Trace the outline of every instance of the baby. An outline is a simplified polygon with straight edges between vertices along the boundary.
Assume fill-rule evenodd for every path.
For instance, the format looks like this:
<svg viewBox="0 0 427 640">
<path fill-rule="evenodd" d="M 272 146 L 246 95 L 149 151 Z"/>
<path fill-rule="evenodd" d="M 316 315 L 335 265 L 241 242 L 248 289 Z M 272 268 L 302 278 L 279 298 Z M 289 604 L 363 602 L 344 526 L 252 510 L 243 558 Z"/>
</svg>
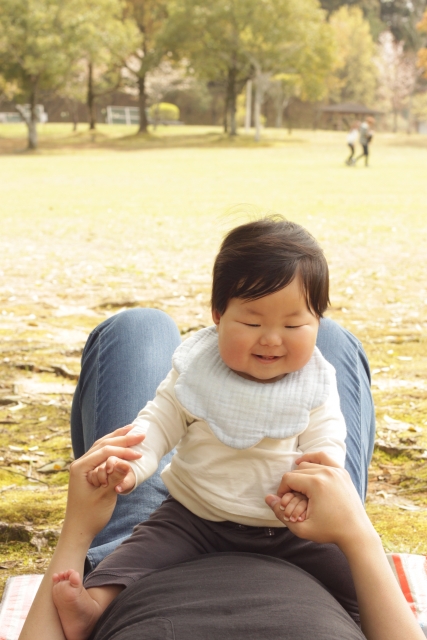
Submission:
<svg viewBox="0 0 427 640">
<path fill-rule="evenodd" d="M 329 281 L 327 261 L 314 238 L 303 228 L 276 215 L 236 227 L 225 237 L 215 261 L 211 304 L 214 326 L 201 330 L 183 342 L 173 355 L 172 370 L 159 387 L 155 398 L 138 414 L 133 430 L 146 436 L 136 448 L 142 457 L 131 463 L 111 457 L 87 477 L 94 486 L 108 485 L 112 473 L 120 472 L 123 478 L 110 489 L 125 494 L 152 475 L 162 457 L 176 446 L 176 453 L 161 475 L 171 496 L 86 578 L 84 588 L 75 570 L 55 577 L 53 595 L 67 640 L 83 640 L 88 637 L 102 612 L 121 591 L 154 570 L 185 561 L 205 553 L 240 551 L 265 554 L 286 560 L 306 570 L 323 583 L 358 623 L 357 601 L 347 560 L 335 545 L 321 545 L 297 538 L 273 513 L 264 500 L 269 493 L 280 496 L 284 521 L 301 522 L 310 513 L 306 497 L 288 492 L 281 476 L 314 452 L 324 451 L 338 463 L 344 465 L 346 428 L 340 409 L 334 370 L 315 346 L 319 322 L 329 303 Z"/>
</svg>

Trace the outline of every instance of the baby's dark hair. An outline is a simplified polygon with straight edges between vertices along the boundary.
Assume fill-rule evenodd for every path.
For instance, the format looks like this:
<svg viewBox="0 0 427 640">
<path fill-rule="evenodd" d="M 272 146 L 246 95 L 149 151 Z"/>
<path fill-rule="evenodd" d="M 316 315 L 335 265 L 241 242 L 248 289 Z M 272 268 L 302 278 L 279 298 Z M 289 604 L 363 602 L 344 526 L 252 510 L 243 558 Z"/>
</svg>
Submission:
<svg viewBox="0 0 427 640">
<path fill-rule="evenodd" d="M 223 315 L 231 298 L 241 298 L 247 300 L 255 300 L 284 288 L 298 275 L 301 280 L 302 288 L 309 309 L 317 317 L 322 317 L 329 304 L 329 270 L 323 251 L 311 234 L 300 225 L 286 220 L 281 216 L 276 214 L 234 228 L 224 238 L 214 264 L 211 308 Z"/>
</svg>

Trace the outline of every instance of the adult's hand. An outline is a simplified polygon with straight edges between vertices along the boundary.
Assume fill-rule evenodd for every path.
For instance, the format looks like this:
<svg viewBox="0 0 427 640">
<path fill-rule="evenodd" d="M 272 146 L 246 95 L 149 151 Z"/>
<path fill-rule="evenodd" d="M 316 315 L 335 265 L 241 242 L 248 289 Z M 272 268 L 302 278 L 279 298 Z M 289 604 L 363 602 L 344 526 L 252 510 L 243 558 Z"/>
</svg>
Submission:
<svg viewBox="0 0 427 640">
<path fill-rule="evenodd" d="M 393 574 L 382 547 L 381 540 L 369 520 L 348 473 L 324 453 L 306 454 L 297 460 L 298 468 L 284 475 L 277 495 L 268 495 L 266 501 L 278 519 L 285 522 L 294 535 L 320 543 L 336 543 L 347 557 L 355 585 L 361 618 L 362 630 L 368 640 L 421 640 L 424 636 L 411 611 Z M 302 522 L 291 522 L 284 519 L 281 504 L 282 495 L 293 490 L 308 496 L 307 518 Z"/>
<path fill-rule="evenodd" d="M 142 456 L 129 447 L 141 443 L 145 435 L 129 433 L 133 425 L 128 425 L 117 430 L 96 441 L 92 447 L 86 453 L 71 464 L 68 498 L 63 530 L 65 535 L 72 534 L 91 542 L 94 537 L 108 522 L 114 509 L 117 499 L 115 488 L 119 483 L 122 477 L 122 472 L 119 463 L 114 473 L 108 476 L 108 482 L 101 486 L 93 486 L 88 480 L 88 475 L 97 467 L 113 456 L 125 461 L 136 460 Z"/>
<path fill-rule="evenodd" d="M 299 537 L 321 543 L 335 543 L 345 552 L 348 546 L 354 545 L 359 535 L 363 535 L 372 532 L 372 526 L 366 514 L 360 499 L 347 471 L 339 466 L 323 451 L 304 455 L 296 461 L 298 468 L 284 475 L 276 495 L 270 495 L 266 497 L 266 501 L 279 520 L 285 523 L 292 532 Z M 285 519 L 281 497 L 289 491 L 294 491 L 307 495 L 308 503 L 306 517 L 303 522 L 292 522 Z"/>
<path fill-rule="evenodd" d="M 117 498 L 115 487 L 120 481 L 120 465 L 115 473 L 110 475 L 105 486 L 93 487 L 88 480 L 88 473 L 105 462 L 111 455 L 126 461 L 138 459 L 140 455 L 130 448 L 143 440 L 145 436 L 129 433 L 133 426 L 127 426 L 116 430 L 95 442 L 89 451 L 71 464 L 66 514 L 63 527 L 54 554 L 34 600 L 18 640 L 66 640 L 58 614 L 52 598 L 52 576 L 72 569 L 83 575 L 86 553 L 94 537 L 108 522 L 112 514 Z"/>
</svg>

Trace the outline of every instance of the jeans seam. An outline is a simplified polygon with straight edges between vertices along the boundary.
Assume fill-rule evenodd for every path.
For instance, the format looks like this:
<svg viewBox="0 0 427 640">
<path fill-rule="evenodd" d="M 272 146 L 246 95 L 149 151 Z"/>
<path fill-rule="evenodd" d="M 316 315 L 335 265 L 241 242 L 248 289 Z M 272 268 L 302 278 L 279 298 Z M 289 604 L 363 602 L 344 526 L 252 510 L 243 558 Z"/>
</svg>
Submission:
<svg viewBox="0 0 427 640">
<path fill-rule="evenodd" d="M 96 360 L 96 378 L 95 391 L 94 414 L 94 423 L 93 427 L 94 431 L 94 443 L 98 438 L 98 433 L 97 429 L 98 421 L 98 401 L 100 381 L 99 380 L 99 370 L 100 372 L 99 362 L 102 345 L 102 333 L 101 330 L 98 334 L 98 340 Z"/>
<path fill-rule="evenodd" d="M 358 447 L 357 447 L 359 455 L 359 469 L 362 469 L 362 417 L 361 410 L 362 398 L 360 376 L 359 374 L 357 377 L 358 409 L 358 423 L 359 427 L 358 432 Z M 365 478 L 363 478 L 363 483 L 360 477 L 359 483 L 360 495 L 365 496 Z M 357 355 L 357 362 L 358 372 L 360 375 L 360 343 L 358 343 L 356 357 Z"/>
</svg>

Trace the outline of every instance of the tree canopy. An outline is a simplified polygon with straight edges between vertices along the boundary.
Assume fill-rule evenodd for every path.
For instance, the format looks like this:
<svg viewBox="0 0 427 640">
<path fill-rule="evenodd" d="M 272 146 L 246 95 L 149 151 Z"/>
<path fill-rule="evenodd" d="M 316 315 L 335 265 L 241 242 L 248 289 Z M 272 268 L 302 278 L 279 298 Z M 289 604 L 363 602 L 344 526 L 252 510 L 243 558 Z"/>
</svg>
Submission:
<svg viewBox="0 0 427 640">
<path fill-rule="evenodd" d="M 17 104 L 29 104 L 29 112 L 21 109 L 21 113 L 28 126 L 29 134 L 29 148 L 37 147 L 36 121 L 36 106 L 39 93 L 44 89 L 56 89 L 62 84 L 76 53 L 75 33 L 80 19 L 74 13 L 74 0 L 65 0 L 60 3 L 55 0 L 0 0 L 0 68 L 5 81 L 9 81 L 9 90 L 13 90 Z"/>
<path fill-rule="evenodd" d="M 358 102 L 370 105 L 374 102 L 377 80 L 377 69 L 374 63 L 375 46 L 368 23 L 364 18 L 361 8 L 342 6 L 339 10 L 333 13 L 330 18 L 330 22 L 337 45 L 337 53 L 334 70 L 329 78 L 330 98 L 336 102 Z"/>
<path fill-rule="evenodd" d="M 209 4 L 202 0 L 182 0 L 171 9 L 170 33 L 178 55 L 188 57 L 197 74 L 207 80 L 224 84 L 226 97 L 226 110 L 231 134 L 236 133 L 236 99 L 247 80 L 264 71 L 271 73 L 283 72 L 301 74 L 306 96 L 310 98 L 320 96 L 324 88 L 324 78 L 332 64 L 333 48 L 329 31 L 317 0 L 218 0 Z"/>
</svg>

